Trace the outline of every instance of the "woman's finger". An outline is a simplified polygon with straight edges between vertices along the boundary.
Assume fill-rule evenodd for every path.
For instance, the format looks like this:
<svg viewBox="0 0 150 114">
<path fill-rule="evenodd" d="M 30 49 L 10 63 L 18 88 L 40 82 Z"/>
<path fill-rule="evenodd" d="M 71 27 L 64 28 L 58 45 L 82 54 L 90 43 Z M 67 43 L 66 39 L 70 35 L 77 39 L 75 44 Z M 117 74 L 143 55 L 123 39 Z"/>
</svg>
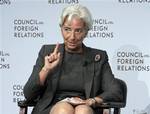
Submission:
<svg viewBox="0 0 150 114">
<path fill-rule="evenodd" d="M 53 52 L 55 54 L 57 54 L 59 49 L 59 43 L 57 43 L 55 48 Z"/>
</svg>

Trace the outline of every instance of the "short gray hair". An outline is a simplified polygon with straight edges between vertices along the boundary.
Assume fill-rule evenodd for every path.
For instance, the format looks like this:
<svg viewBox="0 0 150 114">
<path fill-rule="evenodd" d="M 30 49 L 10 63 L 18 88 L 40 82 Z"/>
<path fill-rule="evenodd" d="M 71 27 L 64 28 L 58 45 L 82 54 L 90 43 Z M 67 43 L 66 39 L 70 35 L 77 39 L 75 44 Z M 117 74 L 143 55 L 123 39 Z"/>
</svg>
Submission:
<svg viewBox="0 0 150 114">
<path fill-rule="evenodd" d="M 60 17 L 60 20 L 59 25 L 62 26 L 63 25 L 66 18 L 70 21 L 71 21 L 71 19 L 75 16 L 76 16 L 83 20 L 85 23 L 88 30 L 92 28 L 92 18 L 91 14 L 88 9 L 84 6 L 77 4 L 73 5 L 71 5 L 63 9 L 62 13 Z"/>
</svg>

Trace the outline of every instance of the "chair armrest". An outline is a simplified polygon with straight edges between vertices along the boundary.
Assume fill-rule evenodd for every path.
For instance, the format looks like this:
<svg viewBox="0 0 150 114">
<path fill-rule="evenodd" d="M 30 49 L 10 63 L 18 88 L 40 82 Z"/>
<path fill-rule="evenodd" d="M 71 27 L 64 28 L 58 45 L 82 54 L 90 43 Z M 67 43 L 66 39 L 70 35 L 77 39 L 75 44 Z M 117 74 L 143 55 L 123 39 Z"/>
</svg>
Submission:
<svg viewBox="0 0 150 114">
<path fill-rule="evenodd" d="M 23 108 L 24 107 L 29 107 L 27 106 L 31 107 L 36 105 L 36 102 L 32 102 L 34 101 L 30 102 L 26 100 L 21 100 L 23 101 L 18 101 L 18 106 Z"/>
<path fill-rule="evenodd" d="M 103 103 L 98 107 L 105 108 L 121 108 L 125 107 L 125 103 L 121 102 L 106 102 L 108 103 Z"/>
<path fill-rule="evenodd" d="M 121 108 L 125 107 L 125 103 L 119 102 L 106 102 L 108 103 L 103 103 L 99 105 L 99 107 L 104 108 Z M 36 105 L 36 102 L 27 102 L 27 100 L 21 100 L 23 101 L 19 101 L 18 104 L 19 107 L 29 107 L 27 106 L 31 107 Z"/>
</svg>

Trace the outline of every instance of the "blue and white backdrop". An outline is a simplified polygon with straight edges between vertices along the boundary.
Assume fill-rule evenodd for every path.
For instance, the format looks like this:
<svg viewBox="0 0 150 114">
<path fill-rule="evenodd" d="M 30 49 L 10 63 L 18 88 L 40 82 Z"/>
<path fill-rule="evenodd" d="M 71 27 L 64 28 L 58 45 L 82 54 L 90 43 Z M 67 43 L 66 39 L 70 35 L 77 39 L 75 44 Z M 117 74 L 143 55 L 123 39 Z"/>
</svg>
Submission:
<svg viewBox="0 0 150 114">
<path fill-rule="evenodd" d="M 150 38 L 150 0 L 0 0 L 0 114 L 17 114 L 19 109 L 17 106 L 17 101 L 25 98 L 24 97 L 22 90 L 25 83 L 29 77 L 38 54 L 39 50 L 43 44 L 51 44 L 59 42 L 63 42 L 58 22 L 59 22 L 59 18 L 62 8 L 68 5 L 73 4 L 83 4 L 89 8 L 93 16 L 93 27 L 85 40 L 86 45 L 107 51 L 109 56 L 109 61 L 111 65 L 113 72 L 117 78 L 123 79 L 127 84 L 128 88 L 127 105 L 123 110 L 122 108 L 122 114 L 129 114 L 142 113 L 146 112 L 149 114 L 148 110 L 150 110 Z"/>
</svg>

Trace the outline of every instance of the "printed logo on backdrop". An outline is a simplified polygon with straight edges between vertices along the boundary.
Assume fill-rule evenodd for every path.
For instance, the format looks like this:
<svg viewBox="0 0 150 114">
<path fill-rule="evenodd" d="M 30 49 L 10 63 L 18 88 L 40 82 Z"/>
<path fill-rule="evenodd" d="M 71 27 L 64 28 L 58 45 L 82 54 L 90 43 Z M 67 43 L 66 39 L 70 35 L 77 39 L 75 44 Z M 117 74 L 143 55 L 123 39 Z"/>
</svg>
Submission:
<svg viewBox="0 0 150 114">
<path fill-rule="evenodd" d="M 114 38 L 114 33 L 112 29 L 112 27 L 114 24 L 114 22 L 113 21 L 109 19 L 105 19 L 104 17 L 104 19 L 100 18 L 96 19 L 93 19 L 93 24 L 92 29 L 88 32 L 87 37 L 88 38 L 103 38 L 107 39 Z"/>
<path fill-rule="evenodd" d="M 24 100 L 23 87 L 23 85 L 19 84 L 16 84 L 12 85 L 12 92 L 13 98 L 12 96 L 12 101 L 15 103 L 19 101 Z"/>
<path fill-rule="evenodd" d="M 120 78 L 124 80 L 127 84 L 128 88 L 128 94 L 127 99 L 128 105 L 127 109 L 128 109 L 126 114 L 149 114 L 148 111 L 147 106 L 148 108 L 149 104 L 150 99 L 148 87 L 146 83 L 146 81 L 140 80 L 139 81 L 139 76 L 141 76 L 141 78 L 145 80 L 144 78 L 149 76 L 150 68 L 150 53 L 145 51 L 143 47 L 143 50 L 138 47 L 134 45 L 123 45 L 117 49 L 114 53 L 114 55 L 111 61 L 112 65 L 113 73 L 114 71 L 115 76 Z M 140 75 L 141 74 L 143 75 Z"/>
<path fill-rule="evenodd" d="M 5 69 L 10 69 L 9 59 L 10 57 L 10 53 L 7 52 L 3 50 L 1 50 L 0 53 L 0 70 Z"/>
<path fill-rule="evenodd" d="M 44 22 L 40 20 L 36 19 L 23 19 L 17 18 L 19 19 L 14 19 L 13 22 L 14 30 L 13 37 L 16 38 L 43 38 L 44 36 L 44 30 L 43 32 L 42 28 L 44 24 Z"/>
<path fill-rule="evenodd" d="M 118 0 L 119 3 L 150 3 L 150 0 Z"/>
<path fill-rule="evenodd" d="M 9 0 L 0 0 L 0 5 L 10 5 L 11 3 L 11 1 Z"/>
<path fill-rule="evenodd" d="M 48 3 L 51 4 L 75 4 L 79 3 L 79 0 L 48 0 Z"/>
<path fill-rule="evenodd" d="M 143 51 L 132 45 L 128 45 L 124 46 L 120 48 L 115 52 L 115 56 L 114 56 L 113 60 L 115 63 L 115 67 L 117 71 L 122 71 L 126 72 L 130 71 L 128 72 L 133 71 L 138 71 L 142 72 L 140 71 L 149 72 L 150 70 L 150 54 L 147 53 Z"/>
</svg>

